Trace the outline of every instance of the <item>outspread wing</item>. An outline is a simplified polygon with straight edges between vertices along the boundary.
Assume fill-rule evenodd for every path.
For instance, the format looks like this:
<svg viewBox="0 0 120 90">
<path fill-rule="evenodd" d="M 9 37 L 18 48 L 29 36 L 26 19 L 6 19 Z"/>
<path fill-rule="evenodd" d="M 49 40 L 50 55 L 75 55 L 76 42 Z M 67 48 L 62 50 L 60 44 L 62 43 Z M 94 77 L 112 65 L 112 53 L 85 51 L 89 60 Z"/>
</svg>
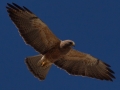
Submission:
<svg viewBox="0 0 120 90">
<path fill-rule="evenodd" d="M 99 79 L 102 80 L 107 80 L 112 81 L 112 78 L 116 78 L 113 75 L 114 72 L 111 70 L 109 65 L 96 58 L 92 57 L 91 55 L 80 52 L 73 49 L 68 53 L 68 54 L 59 60 L 55 62 L 55 66 L 56 65 L 61 68 L 65 70 L 70 74 L 75 75 L 79 75 L 86 76 Z"/>
<path fill-rule="evenodd" d="M 14 5 L 8 4 L 9 5 L 5 8 L 7 8 L 7 12 L 8 12 L 11 19 L 17 27 L 19 30 L 20 34 L 23 38 L 26 43 L 30 45 L 37 51 L 43 54 L 44 54 L 50 49 L 56 45 L 60 43 L 60 41 L 50 30 L 47 26 L 47 25 L 42 22 L 38 17 L 25 7 L 23 5 L 23 8 L 14 3 L 12 4 Z"/>
</svg>

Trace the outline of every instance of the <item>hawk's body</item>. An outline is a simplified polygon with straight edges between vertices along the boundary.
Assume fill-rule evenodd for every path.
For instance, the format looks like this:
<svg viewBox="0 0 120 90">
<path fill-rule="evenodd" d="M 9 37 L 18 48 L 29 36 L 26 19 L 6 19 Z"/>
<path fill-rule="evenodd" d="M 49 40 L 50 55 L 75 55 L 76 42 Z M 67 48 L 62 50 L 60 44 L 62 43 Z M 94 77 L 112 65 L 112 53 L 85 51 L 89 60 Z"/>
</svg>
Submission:
<svg viewBox="0 0 120 90">
<path fill-rule="evenodd" d="M 102 80 L 108 80 L 112 81 L 112 78 L 116 78 L 113 75 L 114 72 L 108 67 L 111 67 L 107 64 L 88 54 L 83 53 L 73 49 L 72 48 L 75 44 L 74 42 L 70 40 L 66 40 L 62 41 L 57 38 L 50 30 L 47 26 L 47 25 L 42 22 L 38 17 L 25 7 L 21 7 L 16 4 L 13 3 L 13 5 L 9 4 L 8 5 L 7 10 L 11 19 L 12 20 L 19 30 L 20 35 L 21 35 L 26 43 L 30 45 L 37 51 L 41 54 L 39 55 L 26 58 L 26 63 L 29 69 L 35 76 L 41 80 L 44 80 L 52 64 L 54 64 L 61 68 L 65 70 L 69 73 L 75 75 L 79 75 L 86 76 L 99 79 Z"/>
<path fill-rule="evenodd" d="M 50 61 L 48 62 L 53 63 L 59 59 L 63 57 L 70 51 L 71 47 L 65 48 L 61 48 L 59 45 L 58 47 L 50 49 L 47 53 L 46 51 L 46 55 L 45 53 L 44 55 L 40 61 L 41 63 L 41 61 L 46 62 Z M 38 63 L 39 63 L 39 62 L 38 61 Z M 44 64 L 45 64 L 45 63 L 44 62 Z M 46 63 L 46 65 L 47 65 L 47 64 Z M 44 65 L 43 64 L 43 66 L 44 66 Z"/>
</svg>

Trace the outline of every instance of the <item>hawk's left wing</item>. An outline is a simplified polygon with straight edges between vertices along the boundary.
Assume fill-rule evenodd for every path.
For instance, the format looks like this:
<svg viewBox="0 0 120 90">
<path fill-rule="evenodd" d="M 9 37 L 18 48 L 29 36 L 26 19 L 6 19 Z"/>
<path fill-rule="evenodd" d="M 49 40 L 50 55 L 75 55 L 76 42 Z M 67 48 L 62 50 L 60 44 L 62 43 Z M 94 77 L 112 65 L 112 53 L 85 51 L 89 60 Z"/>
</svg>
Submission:
<svg viewBox="0 0 120 90">
<path fill-rule="evenodd" d="M 70 74 L 75 75 L 79 75 L 86 76 L 99 79 L 102 80 L 108 80 L 112 81 L 112 78 L 116 78 L 113 75 L 114 72 L 108 67 L 111 67 L 107 64 L 98 59 L 91 56 L 91 55 L 80 52 L 73 49 L 68 53 L 68 54 L 59 60 L 55 62 L 55 66 L 56 65 L 61 68 L 65 70 Z"/>
</svg>

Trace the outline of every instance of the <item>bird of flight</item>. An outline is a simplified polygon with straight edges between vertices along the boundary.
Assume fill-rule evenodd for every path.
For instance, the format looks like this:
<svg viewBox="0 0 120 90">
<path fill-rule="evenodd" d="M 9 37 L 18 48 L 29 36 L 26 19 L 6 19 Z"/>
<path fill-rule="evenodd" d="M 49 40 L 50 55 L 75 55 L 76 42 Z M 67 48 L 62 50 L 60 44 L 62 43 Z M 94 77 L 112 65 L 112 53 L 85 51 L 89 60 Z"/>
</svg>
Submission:
<svg viewBox="0 0 120 90">
<path fill-rule="evenodd" d="M 114 76 L 114 72 L 110 69 L 110 65 L 109 65 L 94 57 L 88 54 L 83 53 L 76 50 L 72 48 L 75 44 L 75 42 L 71 40 L 65 40 L 63 41 L 57 38 L 51 31 L 46 24 L 41 21 L 37 16 L 28 9 L 25 6 L 21 7 L 14 3 L 11 4 L 7 3 L 8 6 L 6 7 L 8 12 L 9 16 L 18 29 L 20 34 L 26 43 L 27 44 L 31 46 L 37 51 L 39 52 L 39 55 L 28 57 L 25 60 L 27 66 L 29 70 L 33 73 L 35 77 L 40 78 L 38 79 L 43 80 L 45 79 L 48 72 L 52 65 L 54 64 L 64 70 L 70 74 L 75 75 L 87 76 L 89 77 L 98 79 L 103 80 L 113 81 Z"/>
</svg>

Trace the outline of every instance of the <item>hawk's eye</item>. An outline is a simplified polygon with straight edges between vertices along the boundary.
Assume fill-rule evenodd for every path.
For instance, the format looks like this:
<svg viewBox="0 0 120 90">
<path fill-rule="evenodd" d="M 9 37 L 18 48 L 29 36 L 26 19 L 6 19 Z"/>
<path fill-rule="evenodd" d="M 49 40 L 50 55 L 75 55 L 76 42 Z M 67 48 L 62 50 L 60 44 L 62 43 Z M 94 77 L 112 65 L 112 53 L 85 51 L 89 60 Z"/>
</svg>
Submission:
<svg viewBox="0 0 120 90">
<path fill-rule="evenodd" d="M 69 42 L 70 45 L 74 43 L 70 42 Z"/>
</svg>

